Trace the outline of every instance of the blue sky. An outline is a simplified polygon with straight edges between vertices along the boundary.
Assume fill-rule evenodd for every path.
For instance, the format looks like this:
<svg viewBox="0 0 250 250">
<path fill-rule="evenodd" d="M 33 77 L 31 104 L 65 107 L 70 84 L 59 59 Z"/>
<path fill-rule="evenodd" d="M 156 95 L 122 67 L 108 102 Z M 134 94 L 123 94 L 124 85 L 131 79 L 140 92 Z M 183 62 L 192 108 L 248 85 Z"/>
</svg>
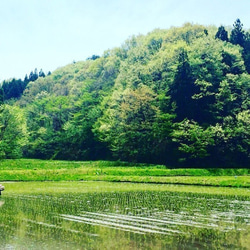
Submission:
<svg viewBox="0 0 250 250">
<path fill-rule="evenodd" d="M 94 54 L 102 55 L 105 50 L 120 46 L 124 41 L 132 35 L 146 34 L 156 28 L 168 28 L 172 26 L 180 26 L 186 22 L 198 23 L 205 25 L 232 25 L 238 17 L 244 25 L 245 30 L 250 28 L 250 0 L 127 0 L 0 0 L 0 81 L 13 77 L 22 78 L 32 70 L 41 68 L 46 72 L 76 61 L 84 60 Z"/>
</svg>

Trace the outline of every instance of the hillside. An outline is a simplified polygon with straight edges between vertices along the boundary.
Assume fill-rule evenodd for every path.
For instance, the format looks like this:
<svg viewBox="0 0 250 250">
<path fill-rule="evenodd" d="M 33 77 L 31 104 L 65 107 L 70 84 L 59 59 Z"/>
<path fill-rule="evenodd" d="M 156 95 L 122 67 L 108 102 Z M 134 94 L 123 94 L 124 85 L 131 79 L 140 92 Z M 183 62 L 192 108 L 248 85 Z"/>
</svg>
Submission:
<svg viewBox="0 0 250 250">
<path fill-rule="evenodd" d="M 249 149 L 250 139 L 250 114 L 249 110 L 250 78 L 249 72 L 250 58 L 250 34 L 239 27 L 240 23 L 236 21 L 230 35 L 225 29 L 188 24 L 178 28 L 174 27 L 167 30 L 155 30 L 146 35 L 132 36 L 120 47 L 105 51 L 101 57 L 94 57 L 82 62 L 77 62 L 58 69 L 51 74 L 28 83 L 20 99 L 10 100 L 1 106 L 0 121 L 1 126 L 0 157 L 4 158 L 27 157 L 49 159 L 88 160 L 107 159 L 117 159 L 129 161 L 157 163 L 176 166 L 210 167 L 214 166 L 235 167 L 250 166 Z M 239 39 L 242 33 L 244 42 Z"/>
</svg>

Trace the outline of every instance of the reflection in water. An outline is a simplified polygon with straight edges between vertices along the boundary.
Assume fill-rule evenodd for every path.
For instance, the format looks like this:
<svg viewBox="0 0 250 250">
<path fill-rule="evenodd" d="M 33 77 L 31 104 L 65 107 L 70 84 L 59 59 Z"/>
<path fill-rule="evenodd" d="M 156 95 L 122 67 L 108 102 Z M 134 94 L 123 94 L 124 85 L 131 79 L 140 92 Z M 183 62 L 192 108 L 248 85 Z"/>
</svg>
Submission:
<svg viewBox="0 0 250 250">
<path fill-rule="evenodd" d="M 166 234 L 175 233 L 181 233 L 181 231 L 177 230 L 170 229 L 162 227 L 167 221 L 151 219 L 135 216 L 130 216 L 124 215 L 95 213 L 85 212 L 82 216 L 62 215 L 60 216 L 65 220 L 78 222 L 93 225 L 105 226 L 106 227 L 142 234 L 149 233 Z"/>
<path fill-rule="evenodd" d="M 0 249 L 120 249 L 249 249 L 250 243 L 250 198 L 216 195 L 170 192 L 146 191 L 138 191 L 136 192 L 100 192 L 92 193 L 36 195 L 13 195 L 5 197 L 5 204 L 0 209 Z M 0 199 L 0 206 L 4 201 Z"/>
</svg>

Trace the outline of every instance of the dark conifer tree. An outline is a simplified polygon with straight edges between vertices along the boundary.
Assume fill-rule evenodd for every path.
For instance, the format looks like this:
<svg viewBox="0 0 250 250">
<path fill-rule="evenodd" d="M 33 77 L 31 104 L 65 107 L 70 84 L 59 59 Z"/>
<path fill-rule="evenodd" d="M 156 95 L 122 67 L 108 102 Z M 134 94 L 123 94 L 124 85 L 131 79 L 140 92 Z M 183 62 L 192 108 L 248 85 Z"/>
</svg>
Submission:
<svg viewBox="0 0 250 250">
<path fill-rule="evenodd" d="M 22 87 L 23 91 L 24 91 L 29 82 L 29 79 L 26 73 L 24 80 L 22 82 Z"/>
<path fill-rule="evenodd" d="M 241 19 L 237 19 L 233 25 L 234 28 L 233 29 L 230 36 L 230 41 L 232 44 L 239 45 L 243 47 L 244 47 L 245 37 L 244 31 L 243 29 L 243 25 L 240 20 Z"/>
<path fill-rule="evenodd" d="M 195 93 L 196 88 L 194 83 L 194 79 L 192 75 L 192 72 L 187 53 L 183 48 L 180 53 L 178 59 L 178 65 L 173 84 L 170 87 L 169 93 L 171 97 L 171 101 L 176 104 L 176 107 L 175 112 L 177 116 L 176 120 L 179 121 L 183 120 L 185 118 L 193 119 L 194 117 L 194 110 L 195 112 L 194 105 L 195 103 L 192 97 Z"/>
<path fill-rule="evenodd" d="M 0 89 L 0 105 L 4 104 L 4 92 L 2 86 Z"/>
<path fill-rule="evenodd" d="M 41 68 L 39 72 L 39 77 L 45 77 L 45 74 Z"/>
<path fill-rule="evenodd" d="M 36 68 L 33 73 L 33 71 L 31 71 L 29 77 L 29 81 L 34 81 L 38 79 L 38 75 L 37 70 Z"/>
<path fill-rule="evenodd" d="M 38 74 L 37 68 L 35 68 L 34 73 L 33 77 L 34 75 L 34 81 L 38 79 L 39 75 Z"/>
<path fill-rule="evenodd" d="M 24 82 L 28 82 L 28 80 L 29 82 L 28 77 L 26 73 L 24 80 Z"/>
<path fill-rule="evenodd" d="M 13 81 L 9 82 L 8 87 L 8 92 L 7 99 L 15 98 L 19 98 L 21 96 L 22 92 L 22 90 L 21 79 L 17 80 L 16 79 L 12 79 L 12 80 Z"/>
<path fill-rule="evenodd" d="M 34 74 L 32 70 L 29 75 L 29 81 L 33 81 L 34 77 L 33 76 Z"/>
<path fill-rule="evenodd" d="M 250 33 L 248 32 L 246 32 L 245 35 L 244 47 L 243 56 L 246 69 L 249 74 L 250 74 Z"/>
<path fill-rule="evenodd" d="M 3 95 L 3 99 L 6 100 L 7 99 L 8 89 L 8 85 L 7 81 L 4 80 L 2 84 Z"/>
<path fill-rule="evenodd" d="M 92 55 L 92 56 L 87 58 L 87 60 L 95 60 L 101 57 L 98 55 Z"/>
<path fill-rule="evenodd" d="M 220 39 L 220 40 L 228 42 L 229 38 L 228 40 L 228 33 L 225 29 L 224 26 L 220 26 L 218 29 L 217 34 L 216 32 L 215 38 Z"/>
</svg>

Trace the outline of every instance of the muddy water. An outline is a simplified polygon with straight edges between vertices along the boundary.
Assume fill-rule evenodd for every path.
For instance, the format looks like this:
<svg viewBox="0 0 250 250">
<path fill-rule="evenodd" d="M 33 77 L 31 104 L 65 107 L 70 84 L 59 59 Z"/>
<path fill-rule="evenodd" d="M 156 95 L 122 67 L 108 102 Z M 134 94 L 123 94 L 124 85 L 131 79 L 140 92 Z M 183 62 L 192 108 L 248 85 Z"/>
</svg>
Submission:
<svg viewBox="0 0 250 250">
<path fill-rule="evenodd" d="M 6 188 L 0 199 L 0 249 L 250 249 L 250 196 L 218 194 L 218 189 L 207 189 L 197 193 L 197 187 L 194 187 L 195 192 L 185 192 L 176 187 L 170 189 L 158 185 L 87 183 L 82 184 L 76 183 L 48 183 L 44 184 L 28 183 L 5 183 Z M 217 190 L 216 195 L 212 190 Z"/>
</svg>

